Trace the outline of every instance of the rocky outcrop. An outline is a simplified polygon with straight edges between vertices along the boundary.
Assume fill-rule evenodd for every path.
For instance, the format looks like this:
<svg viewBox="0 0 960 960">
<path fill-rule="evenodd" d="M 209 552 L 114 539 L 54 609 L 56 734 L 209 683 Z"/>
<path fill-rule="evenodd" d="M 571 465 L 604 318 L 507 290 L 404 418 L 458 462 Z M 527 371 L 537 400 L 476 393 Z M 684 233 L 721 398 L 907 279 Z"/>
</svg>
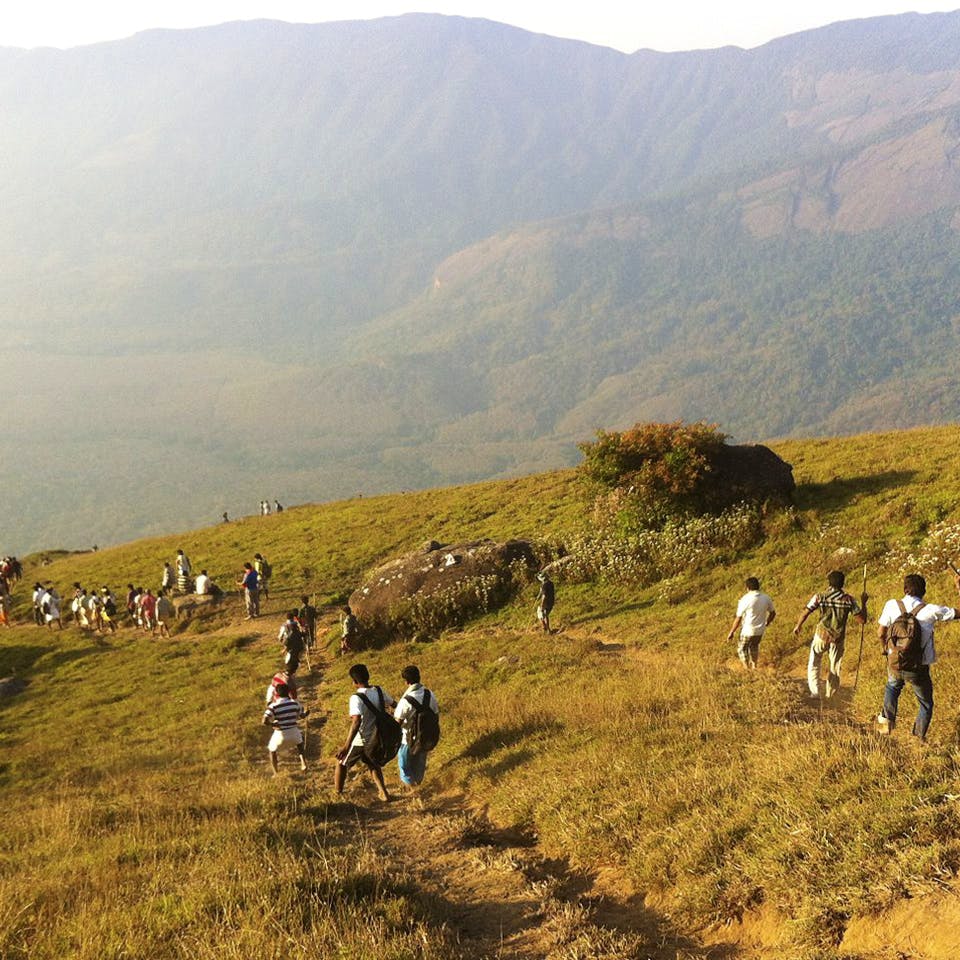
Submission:
<svg viewBox="0 0 960 960">
<path fill-rule="evenodd" d="M 193 594 L 173 595 L 171 599 L 177 615 L 178 619 L 197 617 L 221 609 L 228 601 L 229 596 L 226 592 L 218 595 L 201 595 Z M 232 595 L 235 601 L 237 595 Z"/>
<path fill-rule="evenodd" d="M 723 445 L 711 459 L 710 489 L 708 496 L 711 507 L 724 507 L 744 500 L 751 501 L 775 500 L 781 502 L 789 502 L 795 487 L 791 465 L 764 445 Z"/>
<path fill-rule="evenodd" d="M 360 623 L 362 632 L 369 640 L 398 635 L 433 635 L 446 627 L 462 624 L 469 617 L 496 608 L 508 600 L 520 582 L 524 582 L 538 566 L 532 543 L 521 540 L 506 541 L 480 540 L 450 545 L 429 541 L 418 550 L 384 564 L 373 572 L 365 583 L 349 597 L 349 602 Z"/>
</svg>

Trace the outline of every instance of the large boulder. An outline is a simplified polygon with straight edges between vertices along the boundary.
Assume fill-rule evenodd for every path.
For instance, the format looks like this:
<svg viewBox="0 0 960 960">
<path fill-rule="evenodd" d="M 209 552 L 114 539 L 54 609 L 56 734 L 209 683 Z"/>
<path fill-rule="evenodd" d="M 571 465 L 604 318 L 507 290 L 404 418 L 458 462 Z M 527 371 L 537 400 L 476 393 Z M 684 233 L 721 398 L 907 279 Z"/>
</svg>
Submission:
<svg viewBox="0 0 960 960">
<path fill-rule="evenodd" d="M 781 502 L 789 502 L 795 488 L 791 465 L 785 461 L 764 445 L 729 445 L 723 444 L 711 459 L 710 489 L 708 498 L 712 507 L 723 507 L 742 501 L 774 500 Z"/>
<path fill-rule="evenodd" d="M 480 540 L 450 545 L 430 541 L 417 550 L 387 563 L 374 570 L 366 582 L 350 596 L 349 603 L 360 623 L 362 634 L 370 639 L 382 639 L 395 635 L 433 635 L 444 628 L 461 624 L 469 617 L 495 608 L 506 602 L 520 583 L 525 582 L 538 565 L 532 544 L 522 540 L 505 541 Z"/>
<path fill-rule="evenodd" d="M 229 596 L 236 600 L 236 595 L 224 592 L 218 595 L 176 594 L 170 598 L 176 611 L 177 619 L 194 618 L 219 610 L 228 602 Z"/>
</svg>

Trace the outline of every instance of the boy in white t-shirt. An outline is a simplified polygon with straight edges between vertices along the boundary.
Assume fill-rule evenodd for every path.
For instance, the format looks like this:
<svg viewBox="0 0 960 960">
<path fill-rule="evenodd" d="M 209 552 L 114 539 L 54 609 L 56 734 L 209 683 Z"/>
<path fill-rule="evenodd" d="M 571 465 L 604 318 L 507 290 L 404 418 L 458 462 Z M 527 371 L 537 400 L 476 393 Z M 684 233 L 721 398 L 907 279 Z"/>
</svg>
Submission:
<svg viewBox="0 0 960 960">
<path fill-rule="evenodd" d="M 745 582 L 747 592 L 739 600 L 736 613 L 736 617 L 728 634 L 728 640 L 733 640 L 738 628 L 742 631 L 738 647 L 738 657 L 747 669 L 756 669 L 760 642 L 766 629 L 775 619 L 776 613 L 772 599 L 760 590 L 759 579 L 750 576 Z"/>
</svg>

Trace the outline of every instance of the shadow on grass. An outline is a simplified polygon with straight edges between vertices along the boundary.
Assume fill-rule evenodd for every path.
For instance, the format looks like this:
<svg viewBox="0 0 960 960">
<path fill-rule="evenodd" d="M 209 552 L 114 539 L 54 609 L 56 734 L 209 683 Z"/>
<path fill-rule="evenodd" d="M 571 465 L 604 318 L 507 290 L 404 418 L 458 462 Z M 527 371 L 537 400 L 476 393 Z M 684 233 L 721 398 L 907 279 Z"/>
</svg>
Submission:
<svg viewBox="0 0 960 960">
<path fill-rule="evenodd" d="M 850 477 L 837 477 L 825 483 L 805 483 L 798 485 L 794 494 L 794 502 L 798 508 L 838 508 L 846 505 L 858 495 L 866 494 L 870 495 L 910 484 L 916 476 L 916 471 L 900 470 Z"/>
<path fill-rule="evenodd" d="M 498 728 L 482 735 L 469 744 L 459 755 L 447 761 L 443 766 L 461 759 L 486 759 L 498 750 L 515 746 L 537 734 L 557 732 L 563 726 L 555 721 L 532 721 L 527 723 Z"/>
<path fill-rule="evenodd" d="M 605 609 L 594 611 L 579 617 L 573 617 L 567 622 L 571 625 L 578 625 L 600 620 L 605 620 L 623 614 L 639 611 L 652 607 L 656 600 L 652 599 L 615 605 Z"/>
</svg>

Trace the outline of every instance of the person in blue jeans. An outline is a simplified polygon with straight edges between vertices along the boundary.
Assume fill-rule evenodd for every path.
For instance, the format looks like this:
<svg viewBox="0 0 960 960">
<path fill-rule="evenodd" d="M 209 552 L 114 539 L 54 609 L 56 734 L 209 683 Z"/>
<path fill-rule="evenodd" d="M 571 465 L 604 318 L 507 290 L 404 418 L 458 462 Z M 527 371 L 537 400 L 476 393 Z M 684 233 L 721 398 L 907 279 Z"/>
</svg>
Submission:
<svg viewBox="0 0 960 960">
<path fill-rule="evenodd" d="M 417 709 L 410 701 L 411 699 L 439 715 L 439 707 L 435 695 L 421 684 L 420 669 L 415 665 L 408 665 L 401 671 L 401 676 L 409 686 L 401 697 L 394 712 L 394 717 L 401 725 L 403 729 L 401 746 L 398 755 L 399 778 L 406 787 L 417 787 L 422 783 L 425 773 L 427 761 L 427 751 L 411 753 L 409 745 L 409 730 L 415 718 Z"/>
<path fill-rule="evenodd" d="M 923 742 L 931 721 L 934 707 L 933 687 L 930 668 L 936 660 L 934 637 L 934 624 L 938 621 L 950 621 L 960 618 L 960 610 L 925 602 L 926 584 L 924 577 L 918 574 L 909 574 L 903 580 L 903 600 L 890 599 L 884 606 L 879 618 L 879 637 L 883 654 L 888 657 L 888 679 L 885 689 L 883 707 L 877 719 L 879 733 L 890 733 L 896 725 L 899 698 L 904 686 L 909 683 L 918 703 L 918 711 L 912 733 Z M 920 650 L 919 663 L 915 669 L 895 669 L 896 657 L 892 656 L 888 636 L 894 622 L 903 612 L 912 613 L 918 622 L 920 630 Z M 960 573 L 953 578 L 960 592 Z"/>
</svg>

